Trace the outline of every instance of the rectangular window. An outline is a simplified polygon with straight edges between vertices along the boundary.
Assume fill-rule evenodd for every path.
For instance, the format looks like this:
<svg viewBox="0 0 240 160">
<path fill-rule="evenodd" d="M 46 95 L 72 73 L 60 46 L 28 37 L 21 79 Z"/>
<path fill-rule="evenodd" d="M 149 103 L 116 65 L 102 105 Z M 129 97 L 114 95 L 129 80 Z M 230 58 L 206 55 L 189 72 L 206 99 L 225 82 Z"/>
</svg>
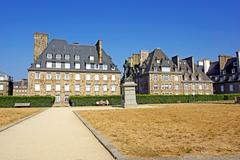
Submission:
<svg viewBox="0 0 240 160">
<path fill-rule="evenodd" d="M 195 90 L 195 84 L 192 84 L 192 90 Z"/>
<path fill-rule="evenodd" d="M 95 91 L 98 92 L 99 90 L 99 85 L 95 85 Z"/>
<path fill-rule="evenodd" d="M 47 59 L 52 59 L 52 54 L 47 54 Z"/>
<path fill-rule="evenodd" d="M 90 84 L 86 84 L 86 92 L 90 92 L 91 90 L 91 85 Z"/>
<path fill-rule="evenodd" d="M 170 72 L 170 67 L 162 67 L 162 72 Z"/>
<path fill-rule="evenodd" d="M 154 90 L 158 90 L 158 84 L 154 84 L 153 87 Z"/>
<path fill-rule="evenodd" d="M 57 91 L 61 91 L 61 87 L 60 84 L 56 84 L 55 89 Z"/>
<path fill-rule="evenodd" d="M 40 68 L 41 65 L 40 64 L 36 64 L 36 68 Z"/>
<path fill-rule="evenodd" d="M 75 69 L 80 69 L 80 63 L 75 63 Z"/>
<path fill-rule="evenodd" d="M 35 84 L 34 89 L 35 87 L 35 91 L 40 91 L 40 84 Z"/>
<path fill-rule="evenodd" d="M 116 76 L 114 75 L 112 75 L 112 81 L 115 81 L 116 80 Z"/>
<path fill-rule="evenodd" d="M 114 92 L 116 91 L 116 85 L 111 85 L 111 91 Z"/>
<path fill-rule="evenodd" d="M 65 69 L 70 69 L 70 63 L 65 63 Z"/>
<path fill-rule="evenodd" d="M 105 85 L 107 84 L 103 85 L 103 91 L 106 92 L 108 91 L 107 85 Z"/>
<path fill-rule="evenodd" d="M 184 90 L 189 90 L 189 85 L 188 84 L 184 84 Z"/>
<path fill-rule="evenodd" d="M 103 70 L 108 70 L 108 67 L 105 63 L 103 66 Z"/>
<path fill-rule="evenodd" d="M 156 73 L 153 78 L 155 80 L 153 81 L 158 81 L 158 75 Z"/>
<path fill-rule="evenodd" d="M 46 84 L 46 91 L 51 91 L 51 84 Z"/>
<path fill-rule="evenodd" d="M 202 84 L 199 84 L 199 90 L 202 90 L 203 89 Z"/>
<path fill-rule="evenodd" d="M 70 55 L 68 54 L 65 55 L 65 60 L 69 60 L 70 59 Z"/>
<path fill-rule="evenodd" d="M 40 79 L 40 73 L 39 72 L 35 72 L 35 78 L 36 80 Z"/>
<path fill-rule="evenodd" d="M 75 74 L 75 80 L 80 80 L 80 74 Z"/>
<path fill-rule="evenodd" d="M 56 80 L 60 80 L 61 78 L 61 77 L 60 73 L 56 73 Z"/>
<path fill-rule="evenodd" d="M 222 84 L 220 87 L 221 92 L 224 92 L 224 86 Z"/>
<path fill-rule="evenodd" d="M 68 92 L 69 90 L 69 84 L 65 84 L 64 86 L 64 90 Z"/>
<path fill-rule="evenodd" d="M 0 76 L 0 80 L 4 80 L 4 76 Z"/>
<path fill-rule="evenodd" d="M 233 85 L 229 85 L 229 89 L 232 93 L 233 91 Z"/>
<path fill-rule="evenodd" d="M 94 61 L 94 56 L 91 56 L 89 57 L 90 61 Z"/>
<path fill-rule="evenodd" d="M 75 91 L 78 91 L 76 92 L 80 91 L 80 85 L 79 84 L 75 84 Z"/>
<path fill-rule="evenodd" d="M 56 58 L 57 60 L 61 60 L 61 54 L 56 54 Z"/>
<path fill-rule="evenodd" d="M 3 84 L 0 84 L 0 91 L 3 91 L 4 87 Z"/>
<path fill-rule="evenodd" d="M 95 81 L 98 81 L 99 79 L 99 75 L 97 73 L 95 76 Z"/>
<path fill-rule="evenodd" d="M 103 74 L 103 80 L 105 80 L 105 82 L 108 78 L 109 77 L 105 74 L 104 76 Z"/>
<path fill-rule="evenodd" d="M 91 78 L 90 74 L 86 74 L 86 80 L 91 80 Z"/>
<path fill-rule="evenodd" d="M 175 86 L 175 90 L 179 90 L 179 85 L 177 83 Z"/>
<path fill-rule="evenodd" d="M 47 73 L 46 75 L 46 79 L 49 80 L 51 80 L 51 73 Z"/>
<path fill-rule="evenodd" d="M 179 81 L 179 79 L 178 75 L 174 75 L 174 81 Z"/>
<path fill-rule="evenodd" d="M 86 69 L 91 69 L 91 64 L 86 64 Z"/>
<path fill-rule="evenodd" d="M 61 67 L 61 63 L 60 62 L 56 62 L 56 68 L 60 69 Z"/>
<path fill-rule="evenodd" d="M 169 75 L 163 75 L 163 80 L 165 81 L 169 81 L 170 79 L 169 80 Z"/>
<path fill-rule="evenodd" d="M 232 71 L 232 73 L 235 73 L 235 68 L 233 68 Z"/>
<path fill-rule="evenodd" d="M 46 68 L 52 68 L 52 62 L 46 62 Z"/>
<path fill-rule="evenodd" d="M 69 80 L 69 74 L 67 73 L 65 73 L 64 78 L 65 80 Z"/>
<path fill-rule="evenodd" d="M 55 101 L 56 103 L 60 103 L 61 99 L 59 95 L 58 94 L 55 98 Z"/>
<path fill-rule="evenodd" d="M 80 56 L 79 55 L 75 55 L 75 60 L 80 60 Z"/>
</svg>

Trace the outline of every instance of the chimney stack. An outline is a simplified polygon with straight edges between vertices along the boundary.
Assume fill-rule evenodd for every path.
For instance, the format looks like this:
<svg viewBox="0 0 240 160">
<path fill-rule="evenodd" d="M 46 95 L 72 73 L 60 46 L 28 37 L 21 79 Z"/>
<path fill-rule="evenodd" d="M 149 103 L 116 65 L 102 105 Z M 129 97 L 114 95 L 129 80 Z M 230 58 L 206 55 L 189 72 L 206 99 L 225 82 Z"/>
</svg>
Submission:
<svg viewBox="0 0 240 160">
<path fill-rule="evenodd" d="M 186 60 L 188 64 L 191 68 L 192 69 L 192 73 L 196 72 L 195 71 L 195 67 L 194 58 L 193 56 L 183 59 Z"/>
<path fill-rule="evenodd" d="M 98 61 L 101 65 L 103 57 L 102 50 L 102 40 L 98 40 L 96 44 L 98 55 Z"/>
<path fill-rule="evenodd" d="M 37 61 L 39 57 L 46 48 L 47 48 L 48 44 L 48 34 L 35 32 L 34 35 L 34 63 L 36 63 L 36 61 Z"/>
<path fill-rule="evenodd" d="M 220 55 L 218 56 L 220 68 L 220 72 L 223 70 L 227 61 L 227 60 L 231 58 L 231 56 Z"/>
<path fill-rule="evenodd" d="M 238 70 L 240 70 L 240 51 L 238 51 L 236 52 L 237 64 Z"/>
<path fill-rule="evenodd" d="M 180 67 L 179 60 L 180 60 L 179 56 L 177 55 L 173 57 L 172 58 L 173 63 L 177 65 L 177 68 L 179 71 Z"/>
</svg>

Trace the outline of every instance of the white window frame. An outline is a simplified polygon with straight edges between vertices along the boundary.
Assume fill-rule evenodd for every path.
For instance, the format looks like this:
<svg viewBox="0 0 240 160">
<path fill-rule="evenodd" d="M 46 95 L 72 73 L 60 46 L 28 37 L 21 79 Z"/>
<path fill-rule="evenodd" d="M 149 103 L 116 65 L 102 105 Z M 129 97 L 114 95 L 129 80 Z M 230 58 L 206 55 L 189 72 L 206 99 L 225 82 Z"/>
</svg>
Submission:
<svg viewBox="0 0 240 160">
<path fill-rule="evenodd" d="M 91 64 L 86 64 L 86 69 L 91 69 Z"/>
<path fill-rule="evenodd" d="M 52 54 L 48 53 L 47 55 L 47 59 L 52 59 Z"/>
<path fill-rule="evenodd" d="M 3 91 L 4 89 L 4 85 L 2 84 L 0 84 L 0 91 Z M 17 91 L 18 91 L 18 90 L 17 89 Z"/>
<path fill-rule="evenodd" d="M 108 80 L 108 75 L 104 74 L 103 76 L 103 80 L 106 81 Z"/>
<path fill-rule="evenodd" d="M 64 90 L 65 92 L 69 92 L 70 90 L 70 85 L 69 84 L 65 84 L 64 86 Z"/>
<path fill-rule="evenodd" d="M 69 80 L 69 73 L 65 73 L 64 76 L 64 80 Z"/>
<path fill-rule="evenodd" d="M 115 81 L 116 79 L 116 75 L 112 75 L 112 81 Z"/>
<path fill-rule="evenodd" d="M 46 76 L 46 80 L 51 80 L 52 76 L 51 77 L 51 73 L 47 73 Z"/>
<path fill-rule="evenodd" d="M 69 54 L 65 54 L 64 57 L 65 60 L 70 60 L 70 55 Z"/>
<path fill-rule="evenodd" d="M 40 76 L 40 72 L 35 72 L 35 80 L 39 80 L 41 75 Z"/>
<path fill-rule="evenodd" d="M 103 70 L 108 70 L 108 65 L 104 64 L 103 65 Z"/>
<path fill-rule="evenodd" d="M 234 90 L 234 88 L 232 84 L 230 84 L 229 87 L 229 91 L 233 92 Z"/>
<path fill-rule="evenodd" d="M 80 79 L 80 74 L 78 73 L 76 74 L 75 75 L 75 80 L 80 80 L 81 78 Z"/>
<path fill-rule="evenodd" d="M 95 87 L 95 92 L 99 92 L 100 86 L 97 84 L 95 84 L 94 89 Z"/>
<path fill-rule="evenodd" d="M 111 85 L 111 91 L 114 92 L 116 91 L 116 85 Z"/>
<path fill-rule="evenodd" d="M 75 55 L 74 58 L 76 60 L 80 60 L 80 56 L 79 55 Z"/>
<path fill-rule="evenodd" d="M 70 63 L 65 63 L 65 69 L 70 69 Z"/>
<path fill-rule="evenodd" d="M 75 84 L 75 91 L 78 92 L 80 91 L 80 84 Z"/>
<path fill-rule="evenodd" d="M 108 91 L 108 87 L 107 84 L 104 84 L 103 87 L 103 91 L 106 92 Z"/>
<path fill-rule="evenodd" d="M 86 92 L 90 92 L 91 90 L 91 85 L 90 84 L 86 84 Z"/>
<path fill-rule="evenodd" d="M 99 81 L 99 75 L 97 73 L 95 76 L 95 81 Z"/>
<path fill-rule="evenodd" d="M 57 65 L 55 67 L 59 69 L 61 68 L 61 62 L 56 62 L 55 64 Z"/>
<path fill-rule="evenodd" d="M 220 91 L 223 92 L 224 92 L 224 85 L 221 85 L 220 87 Z"/>
<path fill-rule="evenodd" d="M 87 81 L 91 80 L 91 75 L 90 74 L 86 74 L 86 80 L 89 80 Z"/>
<path fill-rule="evenodd" d="M 60 73 L 56 73 L 56 80 L 61 80 L 61 74 Z"/>
<path fill-rule="evenodd" d="M 40 68 L 42 66 L 40 64 L 36 64 L 36 68 Z"/>
<path fill-rule="evenodd" d="M 55 91 L 61 91 L 61 85 L 60 84 L 56 84 L 55 87 Z"/>
<path fill-rule="evenodd" d="M 170 72 L 170 67 L 162 67 L 162 72 Z"/>
<path fill-rule="evenodd" d="M 91 61 L 94 61 L 94 56 L 89 56 L 89 60 Z"/>
<path fill-rule="evenodd" d="M 51 84 L 46 84 L 46 90 L 47 92 L 51 91 Z"/>
<path fill-rule="evenodd" d="M 80 63 L 75 63 L 75 69 L 80 69 Z"/>
<path fill-rule="evenodd" d="M 35 84 L 34 87 L 35 92 L 39 92 L 40 90 L 40 84 Z"/>
<path fill-rule="evenodd" d="M 62 56 L 61 54 L 56 54 L 56 58 L 57 60 L 61 60 Z"/>
</svg>

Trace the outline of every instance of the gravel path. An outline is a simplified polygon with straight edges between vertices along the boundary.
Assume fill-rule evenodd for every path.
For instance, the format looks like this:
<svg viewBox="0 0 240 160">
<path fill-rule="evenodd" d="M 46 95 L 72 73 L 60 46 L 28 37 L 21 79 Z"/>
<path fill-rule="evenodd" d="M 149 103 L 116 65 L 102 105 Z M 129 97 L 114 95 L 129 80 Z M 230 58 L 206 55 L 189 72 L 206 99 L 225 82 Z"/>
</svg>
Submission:
<svg viewBox="0 0 240 160">
<path fill-rule="evenodd" d="M 51 108 L 23 122 L 0 133 L 0 159 L 3 160 L 113 160 L 112 156 L 105 149 L 95 138 L 90 132 L 79 120 L 72 112 L 70 108 Z"/>
</svg>

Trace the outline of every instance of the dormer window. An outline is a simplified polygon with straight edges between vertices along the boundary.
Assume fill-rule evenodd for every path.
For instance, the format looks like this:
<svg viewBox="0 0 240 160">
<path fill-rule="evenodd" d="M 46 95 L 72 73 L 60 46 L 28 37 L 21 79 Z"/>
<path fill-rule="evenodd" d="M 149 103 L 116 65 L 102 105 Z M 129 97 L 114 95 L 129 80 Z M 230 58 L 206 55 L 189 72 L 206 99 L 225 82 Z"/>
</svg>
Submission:
<svg viewBox="0 0 240 160">
<path fill-rule="evenodd" d="M 111 70 L 115 70 L 116 69 L 114 65 L 113 67 L 112 65 Z"/>
<path fill-rule="evenodd" d="M 75 55 L 75 60 L 80 60 L 80 56 L 79 55 Z"/>
<path fill-rule="evenodd" d="M 224 70 L 222 72 L 224 76 L 226 73 L 226 71 Z"/>
<path fill-rule="evenodd" d="M 233 66 L 237 66 L 237 62 L 235 62 L 234 61 Z"/>
<path fill-rule="evenodd" d="M 90 56 L 89 59 L 90 61 L 94 61 L 94 56 Z"/>
<path fill-rule="evenodd" d="M 170 67 L 162 67 L 162 72 L 170 72 Z"/>
<path fill-rule="evenodd" d="M 36 68 L 40 68 L 40 64 L 36 64 Z"/>
<path fill-rule="evenodd" d="M 108 65 L 104 64 L 103 66 L 103 70 L 107 70 L 108 69 Z"/>
<path fill-rule="evenodd" d="M 233 68 L 232 71 L 232 73 L 235 73 L 235 68 Z"/>
<path fill-rule="evenodd" d="M 158 58 L 156 61 L 159 65 L 160 61 Z"/>
<path fill-rule="evenodd" d="M 61 60 L 61 54 L 56 54 L 56 58 L 57 60 Z"/>
<path fill-rule="evenodd" d="M 46 68 L 52 68 L 52 62 L 46 62 Z"/>
<path fill-rule="evenodd" d="M 52 59 L 52 54 L 47 54 L 47 59 Z"/>
<path fill-rule="evenodd" d="M 70 59 L 70 55 L 68 54 L 65 55 L 65 60 L 69 60 Z"/>
<path fill-rule="evenodd" d="M 80 69 L 80 63 L 75 63 L 75 69 Z"/>
</svg>

